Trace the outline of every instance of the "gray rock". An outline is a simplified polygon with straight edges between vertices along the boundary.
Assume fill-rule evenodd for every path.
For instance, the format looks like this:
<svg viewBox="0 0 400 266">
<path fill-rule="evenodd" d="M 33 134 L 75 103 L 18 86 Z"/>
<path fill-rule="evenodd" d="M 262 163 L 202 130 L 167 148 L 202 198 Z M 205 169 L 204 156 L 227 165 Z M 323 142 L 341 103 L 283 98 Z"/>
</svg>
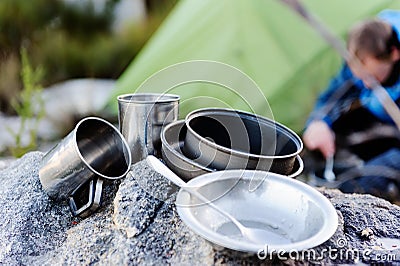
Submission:
<svg viewBox="0 0 400 266">
<path fill-rule="evenodd" d="M 14 157 L 4 157 L 0 158 L 0 170 L 1 170 L 8 167 L 10 164 L 16 160 Z"/>
<path fill-rule="evenodd" d="M 38 176 L 38 166 L 43 153 L 35 152 L 27 155 L 22 159 L 11 163 L 9 167 L 0 172 L 1 191 L 0 196 L 0 240 L 0 264 L 17 264 L 24 263 L 28 257 L 32 257 L 41 256 L 54 249 L 58 246 L 65 240 L 67 231 L 70 227 L 73 220 L 66 205 L 60 204 L 54 204 L 43 191 Z"/>
<path fill-rule="evenodd" d="M 85 265 L 89 264 L 110 265 L 158 265 L 162 264 L 197 265 L 220 265 L 225 264 L 244 265 L 261 264 L 265 265 L 310 264 L 354 263 L 389 262 L 400 265 L 400 250 L 395 242 L 388 243 L 387 238 L 400 240 L 400 208 L 381 199 L 366 195 L 344 194 L 336 190 L 319 189 L 336 207 L 339 217 L 339 226 L 335 234 L 325 243 L 313 249 L 315 256 L 306 256 L 312 253 L 293 254 L 291 259 L 288 253 L 283 256 L 273 255 L 261 261 L 256 255 L 236 252 L 213 245 L 191 231 L 179 218 L 174 204 L 176 188 L 155 172 L 143 161 L 134 165 L 129 175 L 120 182 L 112 182 L 105 185 L 102 206 L 96 213 L 85 219 L 73 218 L 66 204 L 52 202 L 43 191 L 38 176 L 38 167 L 43 154 L 39 152 L 32 152 L 0 171 L 0 205 L 0 264 L 51 265 Z M 356 252 L 368 252 L 364 257 Z"/>
</svg>

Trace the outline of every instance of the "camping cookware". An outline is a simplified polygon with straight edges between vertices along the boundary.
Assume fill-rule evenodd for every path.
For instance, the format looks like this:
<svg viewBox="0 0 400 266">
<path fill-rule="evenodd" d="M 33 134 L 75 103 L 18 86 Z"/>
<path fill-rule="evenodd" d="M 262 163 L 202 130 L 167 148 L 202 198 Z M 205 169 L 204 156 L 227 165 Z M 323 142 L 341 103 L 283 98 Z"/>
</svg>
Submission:
<svg viewBox="0 0 400 266">
<path fill-rule="evenodd" d="M 297 156 L 303 148 L 303 144 L 299 136 L 295 134 L 292 130 L 275 121 L 253 114 L 237 110 L 217 108 L 207 108 L 194 111 L 188 114 L 185 121 L 187 129 L 186 136 L 184 142 L 183 151 L 186 156 L 204 166 L 219 170 L 228 169 L 256 169 L 270 171 L 276 173 L 287 175 L 292 172 Z"/>
<path fill-rule="evenodd" d="M 215 169 L 201 165 L 201 164 L 185 156 L 184 152 L 183 154 L 184 141 L 186 137 L 187 130 L 186 125 L 184 120 L 180 120 L 175 122 L 171 123 L 164 128 L 161 133 L 162 149 L 162 158 L 166 163 L 168 167 L 184 180 L 187 181 L 199 175 L 215 171 Z M 297 155 L 292 171 L 287 176 L 291 178 L 295 178 L 303 171 L 304 165 L 302 160 L 299 155 Z"/>
<path fill-rule="evenodd" d="M 187 181 L 199 175 L 211 172 L 216 170 L 203 166 L 195 161 L 185 156 L 182 151 L 187 130 L 184 120 L 179 120 L 168 125 L 163 129 L 161 133 L 162 151 L 162 158 L 166 163 L 169 168 L 170 168 L 179 176 L 184 180 Z"/>
<path fill-rule="evenodd" d="M 178 119 L 179 103 L 180 98 L 178 95 L 168 94 L 146 93 L 137 93 L 133 94 L 127 94 L 118 96 L 119 115 L 119 127 L 122 134 L 127 141 L 131 151 L 133 164 L 145 158 L 150 154 L 161 157 L 161 144 L 160 135 L 162 127 Z"/>
<path fill-rule="evenodd" d="M 195 232 L 211 242 L 221 246 L 235 250 L 254 253 L 263 250 L 267 253 L 272 250 L 285 252 L 305 250 L 320 245 L 331 237 L 337 229 L 338 221 L 336 210 L 327 198 L 310 186 L 297 180 L 273 173 L 255 170 L 226 170 L 205 174 L 187 181 L 186 186 L 200 193 L 216 206 L 228 213 L 244 226 L 263 230 L 268 232 L 268 236 L 256 242 L 244 236 L 232 221 L 208 204 L 204 204 L 199 198 L 184 189 L 180 190 L 177 196 L 176 203 L 178 213 L 183 222 Z M 259 181 L 260 185 L 256 190 L 248 189 L 253 181 Z"/>
<path fill-rule="evenodd" d="M 200 204 L 205 204 L 212 208 L 221 214 L 236 226 L 240 231 L 240 235 L 248 241 L 252 242 L 256 244 L 264 244 L 264 241 L 270 237 L 271 232 L 268 230 L 245 226 L 242 224 L 234 217 L 227 212 L 216 205 L 202 194 L 193 188 L 189 186 L 184 182 L 174 173 L 166 166 L 162 163 L 154 156 L 151 155 L 147 157 L 147 162 L 151 165 L 153 169 L 167 178 L 173 183 L 177 186 L 186 191 L 197 198 L 200 202 Z"/>
<path fill-rule="evenodd" d="M 131 156 L 128 145 L 120 132 L 110 123 L 100 118 L 93 117 L 89 117 L 81 120 L 71 132 L 43 157 L 40 166 L 39 175 L 42 186 L 49 196 L 55 200 L 64 200 L 70 198 L 70 203 L 71 209 L 74 215 L 86 216 L 97 209 L 100 203 L 103 179 L 108 180 L 115 180 L 124 177 L 128 171 L 131 163 Z M 83 191 L 90 195 L 82 195 Z M 82 202 L 82 198 L 87 199 Z"/>
</svg>

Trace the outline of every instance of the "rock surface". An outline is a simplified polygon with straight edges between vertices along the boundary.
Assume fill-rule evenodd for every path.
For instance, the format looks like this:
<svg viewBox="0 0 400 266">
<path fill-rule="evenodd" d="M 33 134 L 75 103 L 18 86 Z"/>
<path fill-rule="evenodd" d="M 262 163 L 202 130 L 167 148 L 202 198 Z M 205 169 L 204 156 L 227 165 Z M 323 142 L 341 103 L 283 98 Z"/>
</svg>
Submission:
<svg viewBox="0 0 400 266">
<path fill-rule="evenodd" d="M 268 265 L 354 263 L 389 262 L 400 265 L 400 208 L 376 197 L 364 195 L 348 195 L 335 190 L 319 189 L 323 194 L 328 197 L 337 210 L 339 217 L 339 227 L 330 240 L 315 248 L 317 256 L 301 258 L 300 256 L 290 258 L 289 254 L 276 254 L 261 261 L 256 255 L 241 253 L 221 248 L 211 244 L 190 230 L 179 218 L 174 203 L 174 188 L 167 183 L 143 161 L 134 165 L 129 175 L 119 183 L 115 182 L 108 184 L 103 192 L 104 197 L 102 206 L 96 213 L 85 219 L 73 218 L 66 203 L 56 203 L 49 199 L 42 189 L 38 175 L 39 163 L 44 153 L 32 152 L 0 171 L 0 264 L 13 265 L 85 265 L 89 264 L 110 265 L 138 265 L 182 264 L 207 265 L 236 264 L 244 265 L 259 264 Z M 147 193 L 150 189 L 157 192 L 157 199 Z"/>
</svg>

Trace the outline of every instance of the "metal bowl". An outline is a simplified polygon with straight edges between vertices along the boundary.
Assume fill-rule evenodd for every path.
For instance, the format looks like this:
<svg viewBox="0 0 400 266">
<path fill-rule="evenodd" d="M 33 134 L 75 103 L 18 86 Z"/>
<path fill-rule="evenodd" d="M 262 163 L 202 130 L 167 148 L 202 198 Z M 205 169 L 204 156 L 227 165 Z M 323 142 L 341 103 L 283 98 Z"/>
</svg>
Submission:
<svg viewBox="0 0 400 266">
<path fill-rule="evenodd" d="M 187 185 L 196 189 L 215 204 L 232 215 L 243 224 L 249 227 L 262 228 L 271 232 L 271 237 L 265 240 L 265 245 L 255 244 L 243 238 L 237 228 L 227 219 L 208 205 L 199 201 L 183 189 L 178 192 L 176 203 L 178 213 L 185 224 L 198 234 L 214 244 L 231 249 L 245 252 L 256 253 L 263 249 L 267 253 L 273 251 L 300 251 L 318 246 L 330 238 L 336 231 L 338 224 L 338 217 L 335 209 L 327 198 L 310 186 L 296 180 L 277 174 L 254 170 L 224 170 L 203 175 L 189 181 Z M 248 185 L 255 180 L 260 181 L 256 190 L 250 190 Z"/>
<path fill-rule="evenodd" d="M 170 169 L 180 177 L 186 181 L 203 174 L 210 173 L 217 170 L 202 165 L 202 164 L 185 156 L 183 152 L 184 142 L 187 132 L 187 128 L 184 120 L 179 120 L 168 125 L 162 130 L 161 134 L 162 150 L 161 148 L 162 158 Z M 304 166 L 301 156 L 297 155 L 291 172 L 287 176 L 291 178 L 295 178 L 302 173 Z"/>
<path fill-rule="evenodd" d="M 162 149 L 161 147 L 162 158 L 170 169 L 174 172 L 185 181 L 187 181 L 197 176 L 215 171 L 216 170 L 203 166 L 195 161 L 188 158 L 184 155 L 182 151 L 184 140 L 186 136 L 187 130 L 184 120 L 179 120 L 168 125 L 162 130 L 161 135 Z"/>
<path fill-rule="evenodd" d="M 216 108 L 204 108 L 192 112 L 187 115 L 185 121 L 187 128 L 187 133 L 185 138 L 183 151 L 186 156 L 197 161 L 202 165 L 220 170 L 229 169 L 254 169 L 268 171 L 286 175 L 291 174 L 296 158 L 304 147 L 300 137 L 287 127 L 277 122 L 257 115 L 242 111 L 230 109 Z"/>
</svg>

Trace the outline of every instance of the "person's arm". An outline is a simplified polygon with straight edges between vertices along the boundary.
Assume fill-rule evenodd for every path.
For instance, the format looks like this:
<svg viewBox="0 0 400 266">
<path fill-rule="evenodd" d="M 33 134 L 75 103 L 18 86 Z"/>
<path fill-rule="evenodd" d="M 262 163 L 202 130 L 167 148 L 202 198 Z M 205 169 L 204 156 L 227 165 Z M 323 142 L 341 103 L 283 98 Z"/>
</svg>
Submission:
<svg viewBox="0 0 400 266">
<path fill-rule="evenodd" d="M 335 120 L 339 117 L 343 108 L 341 104 L 345 98 L 349 97 L 349 88 L 353 85 L 354 77 L 351 72 L 351 71 L 345 63 L 340 70 L 334 78 L 332 78 L 326 90 L 321 93 L 317 99 L 314 108 L 309 117 L 306 123 L 306 129 L 312 121 L 319 120 L 323 121 L 330 127 Z"/>
<path fill-rule="evenodd" d="M 335 152 L 335 134 L 331 128 L 333 122 L 339 117 L 343 110 L 341 110 L 343 101 L 349 94 L 349 90 L 352 85 L 353 76 L 347 65 L 345 64 L 338 73 L 331 81 L 327 89 L 321 94 L 317 100 L 313 111 L 307 121 L 305 130 L 303 134 L 303 140 L 306 147 L 311 150 L 320 150 L 325 157 L 333 156 Z"/>
</svg>

